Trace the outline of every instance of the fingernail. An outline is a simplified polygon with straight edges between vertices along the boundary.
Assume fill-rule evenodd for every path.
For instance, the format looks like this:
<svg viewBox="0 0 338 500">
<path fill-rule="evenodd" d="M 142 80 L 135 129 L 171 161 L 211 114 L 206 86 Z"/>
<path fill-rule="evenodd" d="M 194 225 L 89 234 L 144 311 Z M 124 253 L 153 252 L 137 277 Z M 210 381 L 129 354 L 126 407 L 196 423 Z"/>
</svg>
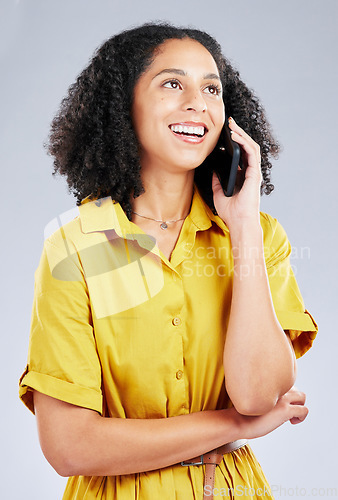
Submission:
<svg viewBox="0 0 338 500">
<path fill-rule="evenodd" d="M 233 118 L 231 116 L 228 118 L 228 122 L 229 124 L 232 120 L 233 122 Z"/>
</svg>

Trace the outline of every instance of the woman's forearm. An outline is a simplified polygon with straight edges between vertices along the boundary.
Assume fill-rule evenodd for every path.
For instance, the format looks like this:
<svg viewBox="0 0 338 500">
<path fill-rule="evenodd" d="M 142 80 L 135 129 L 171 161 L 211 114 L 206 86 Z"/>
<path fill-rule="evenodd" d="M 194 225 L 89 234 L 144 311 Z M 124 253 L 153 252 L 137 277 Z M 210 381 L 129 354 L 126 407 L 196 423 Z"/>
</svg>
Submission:
<svg viewBox="0 0 338 500">
<path fill-rule="evenodd" d="M 234 264 L 233 291 L 230 314 L 224 351 L 224 364 L 226 387 L 229 395 L 237 410 L 246 414 L 256 415 L 264 413 L 273 407 L 280 396 L 288 391 L 295 381 L 295 356 L 288 339 L 278 321 L 274 311 L 265 264 L 262 231 L 259 221 L 256 222 L 230 229 L 230 233 L 233 252 Z"/>
<path fill-rule="evenodd" d="M 228 442 L 241 438 L 239 428 L 237 424 L 238 416 L 235 409 L 199 412 L 167 418 L 151 419 L 137 419 L 105 418 L 93 411 L 68 404 L 35 391 L 34 400 L 41 446 L 47 459 L 59 474 L 64 476 L 81 475 L 122 475 L 152 470 L 172 465 L 207 452 Z"/>
</svg>

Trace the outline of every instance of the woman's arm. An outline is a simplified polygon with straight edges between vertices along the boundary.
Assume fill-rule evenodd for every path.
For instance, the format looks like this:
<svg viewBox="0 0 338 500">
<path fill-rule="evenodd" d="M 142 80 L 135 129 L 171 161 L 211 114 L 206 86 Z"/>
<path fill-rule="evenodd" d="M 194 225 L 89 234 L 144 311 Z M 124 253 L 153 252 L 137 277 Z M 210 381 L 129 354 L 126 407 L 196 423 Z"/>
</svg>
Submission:
<svg viewBox="0 0 338 500">
<path fill-rule="evenodd" d="M 214 204 L 219 215 L 229 227 L 234 262 L 233 293 L 224 351 L 224 365 L 226 388 L 231 400 L 238 411 L 245 415 L 262 415 L 274 407 L 278 399 L 290 389 L 295 381 L 296 373 L 295 355 L 292 347 L 277 319 L 272 302 L 264 257 L 263 236 L 259 214 L 261 175 L 259 146 L 232 119 L 229 124 L 233 139 L 241 146 L 243 159 L 246 164 L 245 179 L 242 188 L 231 197 L 226 198 L 215 174 L 213 180 Z"/>
<path fill-rule="evenodd" d="M 240 435 L 236 423 L 237 412 L 233 409 L 214 411 L 206 411 L 168 418 L 144 419 L 104 418 L 94 411 L 66 403 L 38 392 L 34 390 L 34 404 L 41 447 L 46 458 L 59 474 L 64 476 L 81 475 L 119 475 L 151 470 L 168 466 L 204 453 L 225 443 L 238 439 Z"/>
<path fill-rule="evenodd" d="M 69 404 L 34 391 L 34 402 L 42 451 L 47 459 L 57 472 L 62 476 L 85 475 L 121 475 L 153 470 L 175 464 L 207 452 L 228 442 L 241 438 L 254 438 L 267 434 L 288 420 L 298 423 L 306 417 L 308 411 L 305 405 L 305 394 L 292 389 L 277 404 L 269 414 L 259 417 L 246 417 L 238 413 L 235 408 L 200 412 L 167 418 L 153 419 L 134 419 L 104 418 L 94 411 Z"/>
<path fill-rule="evenodd" d="M 278 399 L 290 389 L 295 382 L 296 374 L 296 364 L 294 352 L 290 341 L 277 320 L 272 301 L 264 258 L 262 229 L 259 224 L 250 223 L 232 231 L 231 237 L 234 259 L 233 293 L 228 327 L 224 352 L 224 366 L 227 391 L 233 403 L 238 411 L 246 415 L 259 415 L 265 413 L 274 407 Z"/>
</svg>

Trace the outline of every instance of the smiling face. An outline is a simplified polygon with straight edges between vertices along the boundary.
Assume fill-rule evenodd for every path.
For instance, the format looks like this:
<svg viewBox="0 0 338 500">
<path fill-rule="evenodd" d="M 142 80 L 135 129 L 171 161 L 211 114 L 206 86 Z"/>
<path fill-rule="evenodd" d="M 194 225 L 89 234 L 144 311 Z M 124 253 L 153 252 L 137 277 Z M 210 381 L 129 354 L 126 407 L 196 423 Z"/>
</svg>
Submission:
<svg viewBox="0 0 338 500">
<path fill-rule="evenodd" d="M 135 85 L 132 112 L 133 125 L 140 145 L 140 153 L 142 170 L 154 168 L 158 170 L 160 168 L 174 172 L 193 169 L 200 165 L 215 147 L 224 122 L 224 109 L 221 84 L 217 67 L 213 58 L 206 48 L 197 41 L 187 38 L 182 40 L 174 39 L 164 42 L 157 50 L 153 62 L 140 77 Z"/>
</svg>

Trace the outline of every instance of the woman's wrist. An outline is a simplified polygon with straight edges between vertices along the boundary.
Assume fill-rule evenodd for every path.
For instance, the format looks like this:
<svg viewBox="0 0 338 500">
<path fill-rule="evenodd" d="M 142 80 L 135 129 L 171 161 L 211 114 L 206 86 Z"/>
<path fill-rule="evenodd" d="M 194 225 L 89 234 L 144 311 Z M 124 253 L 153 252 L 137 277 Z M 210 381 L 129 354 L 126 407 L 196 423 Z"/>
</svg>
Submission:
<svg viewBox="0 0 338 500">
<path fill-rule="evenodd" d="M 246 218 L 246 219 L 228 224 L 232 246 L 238 245 L 249 244 L 253 242 L 262 244 L 263 234 L 259 216 L 257 217 Z"/>
<path fill-rule="evenodd" d="M 239 414 L 235 407 L 230 408 L 225 410 L 218 410 L 217 413 L 222 414 L 226 418 L 223 418 L 224 434 L 228 436 L 227 440 L 221 443 L 221 445 L 224 444 L 244 438 L 244 434 L 243 421 L 242 415 Z M 231 429 L 229 432 L 229 424 Z"/>
<path fill-rule="evenodd" d="M 235 269 L 239 266 L 244 266 L 249 269 L 253 266 L 255 267 L 258 263 L 265 265 L 264 256 L 263 231 L 259 221 L 248 221 L 240 226 L 233 227 L 230 231 L 231 246 Z"/>
</svg>

